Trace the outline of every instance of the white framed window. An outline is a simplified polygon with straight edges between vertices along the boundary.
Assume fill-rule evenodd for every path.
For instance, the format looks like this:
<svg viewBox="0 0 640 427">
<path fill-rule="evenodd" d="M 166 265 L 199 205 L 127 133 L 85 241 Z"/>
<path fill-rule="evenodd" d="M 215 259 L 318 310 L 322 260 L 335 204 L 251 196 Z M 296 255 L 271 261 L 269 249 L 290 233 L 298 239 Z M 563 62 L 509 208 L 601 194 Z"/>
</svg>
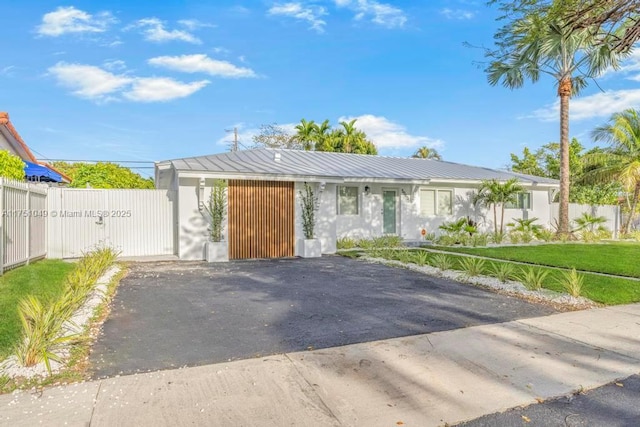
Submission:
<svg viewBox="0 0 640 427">
<path fill-rule="evenodd" d="M 506 209 L 521 209 L 528 210 L 532 209 L 532 194 L 529 192 L 524 192 L 522 193 L 518 193 L 516 203 L 506 203 L 505 206 Z"/>
<path fill-rule="evenodd" d="M 453 208 L 453 190 L 447 189 L 420 189 L 420 212 L 421 216 L 447 216 L 452 214 Z"/>
<path fill-rule="evenodd" d="M 359 188 L 355 186 L 354 187 L 346 186 L 337 186 L 337 215 L 359 215 Z"/>
</svg>

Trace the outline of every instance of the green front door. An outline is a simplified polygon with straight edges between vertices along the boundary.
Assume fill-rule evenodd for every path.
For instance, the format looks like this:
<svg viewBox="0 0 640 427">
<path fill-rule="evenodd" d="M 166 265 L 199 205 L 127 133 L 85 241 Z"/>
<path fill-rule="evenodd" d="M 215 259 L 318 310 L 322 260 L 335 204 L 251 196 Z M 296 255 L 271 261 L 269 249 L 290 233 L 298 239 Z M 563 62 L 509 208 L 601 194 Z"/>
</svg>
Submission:
<svg viewBox="0 0 640 427">
<path fill-rule="evenodd" d="M 396 190 L 383 190 L 383 230 L 384 234 L 396 234 Z"/>
</svg>

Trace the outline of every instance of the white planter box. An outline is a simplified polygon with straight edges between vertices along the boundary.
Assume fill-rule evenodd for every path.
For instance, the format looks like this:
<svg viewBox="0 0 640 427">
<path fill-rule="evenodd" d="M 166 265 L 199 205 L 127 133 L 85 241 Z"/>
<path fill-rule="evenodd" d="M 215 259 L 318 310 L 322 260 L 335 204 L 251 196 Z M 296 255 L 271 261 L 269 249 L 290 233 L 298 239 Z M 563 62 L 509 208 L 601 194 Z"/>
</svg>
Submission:
<svg viewBox="0 0 640 427">
<path fill-rule="evenodd" d="M 205 260 L 208 262 L 225 262 L 229 261 L 228 250 L 228 246 L 227 242 L 205 242 Z"/>
<path fill-rule="evenodd" d="M 322 256 L 321 248 L 321 244 L 320 240 L 316 239 L 300 239 L 300 256 L 304 258 L 314 258 Z"/>
</svg>

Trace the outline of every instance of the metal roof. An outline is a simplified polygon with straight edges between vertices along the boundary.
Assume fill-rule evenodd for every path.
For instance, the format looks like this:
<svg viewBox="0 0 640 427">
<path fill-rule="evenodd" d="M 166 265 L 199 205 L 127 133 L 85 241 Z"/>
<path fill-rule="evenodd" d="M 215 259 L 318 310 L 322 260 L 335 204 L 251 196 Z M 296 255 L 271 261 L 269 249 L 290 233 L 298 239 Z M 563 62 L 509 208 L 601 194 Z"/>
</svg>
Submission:
<svg viewBox="0 0 640 427">
<path fill-rule="evenodd" d="M 178 172 L 211 172 L 224 174 L 281 175 L 306 177 L 313 176 L 326 178 L 422 181 L 433 180 L 455 180 L 472 181 L 490 179 L 507 180 L 514 177 L 523 183 L 559 185 L 557 180 L 492 169 L 436 160 L 311 151 L 276 149 L 256 149 L 203 156 L 171 160 L 160 163 L 171 164 Z"/>
</svg>

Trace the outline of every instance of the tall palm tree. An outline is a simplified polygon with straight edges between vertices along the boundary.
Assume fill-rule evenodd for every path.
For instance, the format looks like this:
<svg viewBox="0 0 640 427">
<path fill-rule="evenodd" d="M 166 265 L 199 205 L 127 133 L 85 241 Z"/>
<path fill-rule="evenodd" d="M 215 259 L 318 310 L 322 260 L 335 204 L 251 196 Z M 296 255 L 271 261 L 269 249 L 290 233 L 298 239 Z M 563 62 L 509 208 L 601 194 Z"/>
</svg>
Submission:
<svg viewBox="0 0 640 427">
<path fill-rule="evenodd" d="M 497 34 L 498 51 L 488 54 L 494 59 L 487 69 L 489 83 L 494 86 L 500 82 L 505 86 L 512 89 L 522 87 L 526 78 L 536 83 L 542 73 L 551 76 L 557 85 L 557 94 L 560 99 L 560 143 L 561 149 L 559 234 L 569 233 L 569 216 L 568 212 L 570 177 L 569 154 L 569 99 L 587 85 L 587 79 L 601 74 L 609 67 L 619 68 L 619 55 L 607 41 L 617 36 L 590 28 L 577 28 L 564 24 L 561 13 L 542 14 L 534 10 L 515 21 Z"/>
<path fill-rule="evenodd" d="M 341 121 L 340 124 L 344 129 L 343 144 L 343 152 L 348 153 L 352 152 L 352 149 L 355 143 L 356 143 L 357 133 L 358 132 L 355 126 L 357 119 L 354 119 L 349 122 Z"/>
<path fill-rule="evenodd" d="M 500 227 L 499 232 L 504 233 L 504 217 L 505 205 L 509 203 L 517 203 L 518 194 L 522 192 L 523 188 L 515 177 L 505 182 L 501 182 L 495 179 L 482 181 L 482 182 L 474 198 L 474 203 L 480 203 L 484 205 L 493 207 L 494 225 L 494 232 L 498 234 L 497 209 L 498 204 L 501 209 Z"/>
<path fill-rule="evenodd" d="M 329 132 L 331 129 L 328 118 L 321 123 L 316 125 L 315 133 L 315 151 L 328 151 L 328 142 Z"/>
<path fill-rule="evenodd" d="M 632 108 L 625 111 L 613 114 L 608 123 L 595 129 L 592 133 L 593 140 L 609 142 L 610 146 L 602 151 L 585 155 L 587 166 L 592 168 L 585 174 L 584 180 L 605 183 L 615 180 L 619 181 L 626 190 L 631 193 L 630 212 L 622 227 L 622 232 L 627 233 L 636 211 L 640 197 L 640 112 Z"/>
<path fill-rule="evenodd" d="M 412 158 L 430 159 L 437 160 L 442 160 L 442 158 L 440 154 L 435 149 L 424 146 L 419 148 L 418 148 L 414 154 L 413 153 Z"/>
<path fill-rule="evenodd" d="M 297 131 L 296 136 L 302 145 L 303 149 L 307 151 L 313 149 L 318 127 L 313 120 L 308 122 L 303 118 L 299 124 L 294 127 Z"/>
</svg>

